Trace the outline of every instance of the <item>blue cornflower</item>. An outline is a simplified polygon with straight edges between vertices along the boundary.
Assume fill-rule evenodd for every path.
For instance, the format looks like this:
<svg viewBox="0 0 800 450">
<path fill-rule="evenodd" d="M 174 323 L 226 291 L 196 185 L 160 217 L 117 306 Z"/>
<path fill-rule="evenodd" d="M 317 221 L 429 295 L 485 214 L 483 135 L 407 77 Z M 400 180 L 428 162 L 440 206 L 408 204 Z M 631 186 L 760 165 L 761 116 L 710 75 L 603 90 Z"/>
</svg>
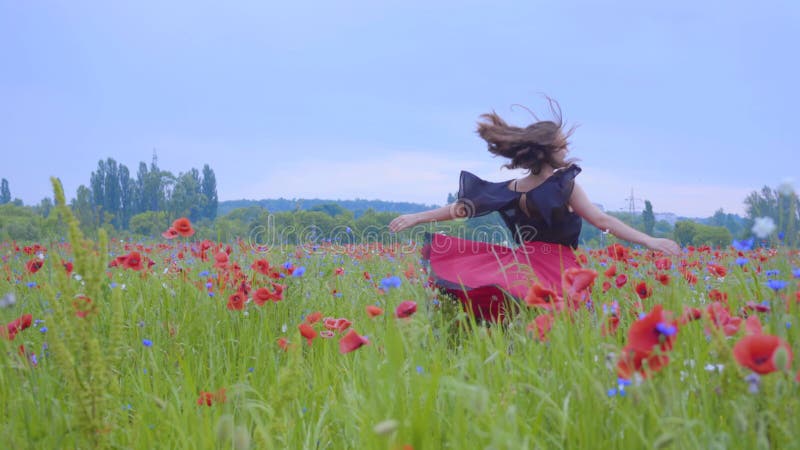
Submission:
<svg viewBox="0 0 800 450">
<path fill-rule="evenodd" d="M 792 270 L 792 274 L 794 278 L 800 278 L 800 268 L 793 268 Z"/>
<path fill-rule="evenodd" d="M 283 268 L 288 270 L 289 269 L 292 267 L 292 263 L 289 261 L 288 261 L 283 264 Z"/>
<path fill-rule="evenodd" d="M 736 250 L 741 251 L 747 251 L 751 250 L 754 243 L 754 239 L 750 237 L 750 239 L 738 241 L 737 240 L 733 240 L 732 245 Z"/>
<path fill-rule="evenodd" d="M 346 226 L 346 233 L 350 234 L 352 233 L 352 229 L 348 226 L 347 228 Z"/>
<path fill-rule="evenodd" d="M 38 330 L 42 333 L 46 333 L 48 330 L 48 328 L 46 327 L 42 327 Z"/>
<path fill-rule="evenodd" d="M 778 233 L 778 237 L 780 241 L 783 241 L 785 236 L 785 233 L 782 231 L 781 231 Z"/>
<path fill-rule="evenodd" d="M 609 389 L 608 388 L 607 394 L 609 397 L 613 397 L 617 395 L 617 389 L 613 388 Z"/>
<path fill-rule="evenodd" d="M 207 277 L 209 274 L 209 272 L 204 270 L 205 271 L 201 271 L 198 275 L 200 277 Z"/>
<path fill-rule="evenodd" d="M 207 289 L 211 289 L 213 287 L 213 283 L 211 282 L 207 282 L 206 285 L 205 285 Z"/>
<path fill-rule="evenodd" d="M 769 270 L 765 271 L 765 275 L 768 277 L 770 277 L 777 276 L 780 272 L 781 271 L 774 269 L 776 270 Z"/>
<path fill-rule="evenodd" d="M 422 374 L 424 371 L 424 370 L 422 366 L 418 366 L 417 365 L 416 370 L 418 374 Z"/>
<path fill-rule="evenodd" d="M 661 322 L 656 325 L 656 329 L 659 333 L 664 335 L 667 336 L 671 336 L 675 334 L 676 332 L 676 328 L 674 325 L 670 325 L 663 322 Z"/>
<path fill-rule="evenodd" d="M 391 276 L 381 280 L 381 286 L 384 290 L 388 290 L 392 288 L 399 288 L 401 284 L 401 279 L 397 276 Z"/>
<path fill-rule="evenodd" d="M 788 285 L 788 282 L 781 280 L 780 280 L 771 279 L 767 281 L 767 286 L 776 291 L 780 290 L 784 288 Z"/>
<path fill-rule="evenodd" d="M 742 266 L 748 263 L 749 259 L 744 257 L 740 257 L 735 260 L 737 265 Z"/>
<path fill-rule="evenodd" d="M 27 283 L 27 287 L 31 288 L 36 287 L 36 282 L 32 281 L 31 281 Z"/>
<path fill-rule="evenodd" d="M 295 277 L 302 277 L 306 270 L 307 269 L 303 266 L 299 266 L 301 267 L 297 267 L 292 273 L 292 276 Z"/>
<path fill-rule="evenodd" d="M 118 284 L 116 282 L 112 282 L 111 284 L 110 282 L 110 288 L 112 289 L 116 288 Z"/>
<path fill-rule="evenodd" d="M 248 372 L 252 372 L 250 373 L 254 372 L 254 367 L 250 367 L 249 369 L 248 367 Z"/>
<path fill-rule="evenodd" d="M 151 347 L 153 344 L 154 343 L 150 340 L 148 339 L 144 339 L 143 338 L 142 343 L 145 347 Z"/>
<path fill-rule="evenodd" d="M 213 291 L 209 291 L 208 293 L 209 297 L 214 297 L 215 295 Z"/>
</svg>

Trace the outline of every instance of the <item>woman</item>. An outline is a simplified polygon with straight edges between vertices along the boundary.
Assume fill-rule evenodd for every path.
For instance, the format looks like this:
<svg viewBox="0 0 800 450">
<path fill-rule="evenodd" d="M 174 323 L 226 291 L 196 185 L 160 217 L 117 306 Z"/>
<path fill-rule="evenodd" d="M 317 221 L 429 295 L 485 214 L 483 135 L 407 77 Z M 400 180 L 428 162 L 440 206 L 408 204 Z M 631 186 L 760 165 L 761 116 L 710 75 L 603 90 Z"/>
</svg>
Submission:
<svg viewBox="0 0 800 450">
<path fill-rule="evenodd" d="M 566 269 L 580 267 L 573 250 L 577 248 L 582 218 L 598 228 L 619 238 L 672 256 L 680 254 L 680 247 L 672 240 L 652 237 L 633 228 L 598 209 L 574 180 L 582 169 L 566 158 L 568 151 L 568 138 L 573 130 L 564 131 L 559 106 L 551 100 L 550 105 L 557 121 L 538 121 L 524 128 L 509 125 L 494 112 L 482 115 L 477 132 L 487 142 L 490 153 L 511 159 L 504 167 L 511 169 L 524 168 L 529 172 L 522 178 L 501 182 L 488 182 L 466 171 L 461 171 L 458 196 L 454 203 L 437 209 L 397 217 L 389 225 L 390 231 L 397 232 L 422 223 L 480 216 L 497 210 L 519 245 L 515 250 L 505 246 L 473 241 L 439 234 L 426 234 L 426 244 L 423 248 L 423 258 L 429 266 L 431 276 L 441 290 L 457 297 L 469 305 L 479 319 L 501 320 L 504 314 L 504 300 L 508 297 L 522 299 L 535 281 L 549 289 L 561 289 L 562 275 Z"/>
</svg>

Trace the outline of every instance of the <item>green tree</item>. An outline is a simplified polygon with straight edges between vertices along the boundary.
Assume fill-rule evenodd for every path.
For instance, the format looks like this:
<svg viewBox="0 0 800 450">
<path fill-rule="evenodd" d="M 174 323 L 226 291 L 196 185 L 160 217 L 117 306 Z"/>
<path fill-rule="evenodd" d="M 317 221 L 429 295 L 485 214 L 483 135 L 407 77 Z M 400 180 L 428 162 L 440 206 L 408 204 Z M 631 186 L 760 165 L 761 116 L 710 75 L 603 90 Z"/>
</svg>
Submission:
<svg viewBox="0 0 800 450">
<path fill-rule="evenodd" d="M 644 229 L 645 233 L 651 235 L 653 234 L 655 222 L 655 217 L 653 211 L 651 202 L 647 199 L 645 202 L 645 208 L 642 213 L 642 217 Z"/>
<path fill-rule="evenodd" d="M 216 218 L 218 206 L 218 200 L 215 175 L 213 171 L 208 164 L 205 164 L 203 168 L 202 179 L 202 184 L 201 191 L 206 200 L 203 216 L 212 220 Z"/>
<path fill-rule="evenodd" d="M 8 179 L 2 178 L 2 180 L 0 183 L 0 204 L 6 204 L 11 202 L 11 196 Z"/>
<path fill-rule="evenodd" d="M 763 217 L 771 217 L 775 222 L 778 232 L 783 234 L 786 244 L 790 246 L 796 246 L 800 241 L 798 234 L 798 225 L 800 221 L 800 200 L 796 192 L 791 189 L 772 189 L 765 185 L 760 192 L 754 191 L 744 200 L 747 219 L 745 225 L 745 230 L 750 230 L 756 218 Z"/>
<path fill-rule="evenodd" d="M 732 240 L 732 236 L 729 230 L 722 226 L 711 226 L 699 224 L 696 227 L 696 231 L 692 239 L 692 245 L 698 246 L 701 245 L 707 245 L 715 247 L 721 247 L 728 246 Z"/>
<path fill-rule="evenodd" d="M 80 185 L 77 190 L 76 196 L 71 202 L 70 206 L 74 215 L 78 219 L 81 229 L 87 234 L 93 234 L 89 232 L 99 227 L 100 221 L 92 202 L 92 191 L 84 185 Z"/>
<path fill-rule="evenodd" d="M 166 212 L 156 211 L 148 211 L 134 215 L 130 220 L 129 230 L 133 233 L 144 236 L 157 236 L 167 229 L 170 223 Z"/>
<path fill-rule="evenodd" d="M 673 231 L 673 237 L 677 243 L 681 245 L 681 246 L 692 245 L 694 237 L 697 232 L 697 223 L 690 221 L 678 221 L 675 225 Z"/>
</svg>

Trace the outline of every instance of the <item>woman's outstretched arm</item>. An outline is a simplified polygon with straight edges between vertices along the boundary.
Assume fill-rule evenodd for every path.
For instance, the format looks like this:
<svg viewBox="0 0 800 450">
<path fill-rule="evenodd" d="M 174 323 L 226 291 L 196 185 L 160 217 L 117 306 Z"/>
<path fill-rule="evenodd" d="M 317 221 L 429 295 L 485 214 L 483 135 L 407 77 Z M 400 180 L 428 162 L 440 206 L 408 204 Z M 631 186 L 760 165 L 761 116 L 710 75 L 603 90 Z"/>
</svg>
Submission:
<svg viewBox="0 0 800 450">
<path fill-rule="evenodd" d="M 657 238 L 652 237 L 629 226 L 618 219 L 601 211 L 591 202 L 586 194 L 576 182 L 570 198 L 570 205 L 575 212 L 594 226 L 619 238 L 632 243 L 643 245 L 650 249 L 660 251 L 673 256 L 679 255 L 681 250 L 677 243 L 669 239 Z"/>
<path fill-rule="evenodd" d="M 438 208 L 417 213 L 400 215 L 389 224 L 389 229 L 393 232 L 398 232 L 421 223 L 446 221 L 458 218 L 463 218 L 467 216 L 467 210 L 461 202 L 455 202 L 454 203 Z"/>
</svg>

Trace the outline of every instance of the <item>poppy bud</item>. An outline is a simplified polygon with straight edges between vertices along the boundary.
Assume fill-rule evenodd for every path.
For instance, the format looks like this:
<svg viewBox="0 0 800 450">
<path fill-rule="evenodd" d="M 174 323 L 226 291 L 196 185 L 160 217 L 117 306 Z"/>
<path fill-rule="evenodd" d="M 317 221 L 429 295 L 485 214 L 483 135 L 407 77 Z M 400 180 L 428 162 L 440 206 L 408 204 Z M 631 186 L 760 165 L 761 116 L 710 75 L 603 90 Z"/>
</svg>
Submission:
<svg viewBox="0 0 800 450">
<path fill-rule="evenodd" d="M 773 352 L 773 363 L 776 369 L 780 370 L 784 370 L 789 368 L 789 355 L 785 347 L 780 346 Z"/>
</svg>

